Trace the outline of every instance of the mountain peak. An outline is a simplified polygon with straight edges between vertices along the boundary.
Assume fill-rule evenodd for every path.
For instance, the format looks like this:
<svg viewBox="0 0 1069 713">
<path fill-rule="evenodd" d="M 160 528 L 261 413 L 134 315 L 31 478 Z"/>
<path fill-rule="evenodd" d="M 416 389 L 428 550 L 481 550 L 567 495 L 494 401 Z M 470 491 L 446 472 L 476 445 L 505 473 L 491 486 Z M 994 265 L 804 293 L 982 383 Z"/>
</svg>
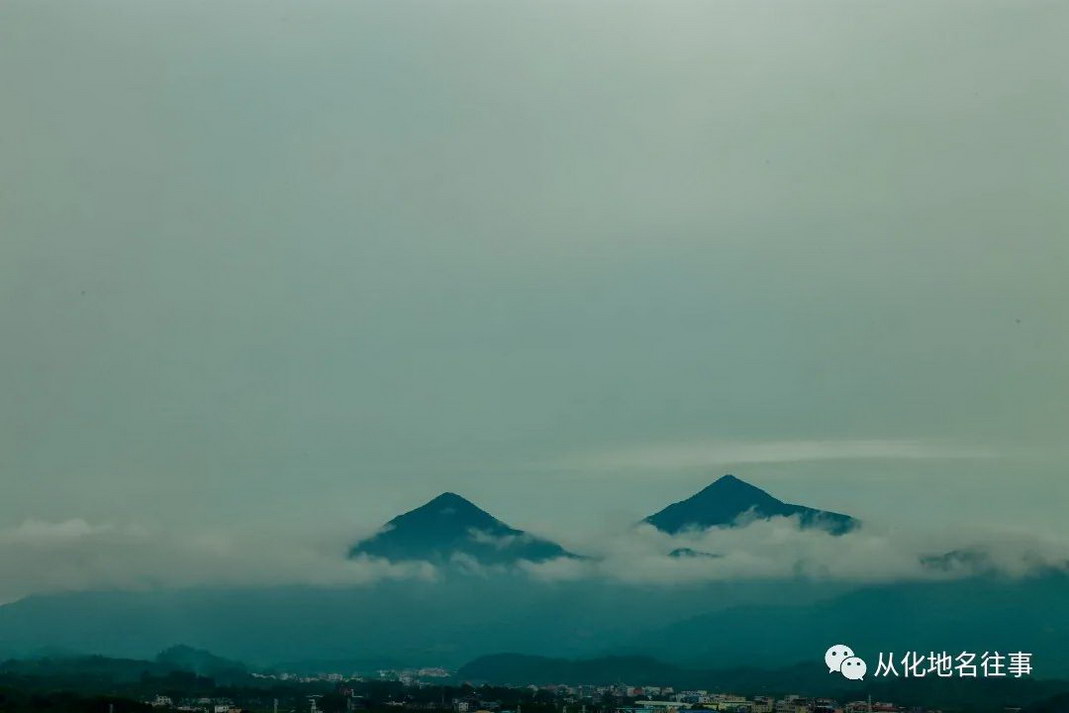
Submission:
<svg viewBox="0 0 1069 713">
<path fill-rule="evenodd" d="M 721 476 L 700 491 L 699 494 L 709 492 L 725 491 L 729 490 L 748 491 L 754 491 L 767 494 L 759 488 L 731 474 L 726 474 Z"/>
<path fill-rule="evenodd" d="M 452 508 L 456 510 L 471 511 L 475 511 L 485 514 L 490 517 L 486 512 L 467 499 L 455 493 L 447 491 L 440 494 L 415 510 L 409 512 L 414 512 L 425 509 L 446 508 Z"/>
<path fill-rule="evenodd" d="M 421 560 L 442 564 L 450 562 L 458 555 L 470 558 L 481 564 L 512 564 L 519 560 L 542 561 L 559 557 L 575 557 L 555 543 L 541 539 L 507 525 L 462 496 L 447 490 L 419 507 L 393 518 L 377 534 L 354 545 L 350 551 L 350 558 L 362 555 L 385 558 L 391 561 Z"/>
<path fill-rule="evenodd" d="M 845 534 L 856 527 L 858 522 L 850 516 L 787 503 L 779 500 L 767 492 L 728 473 L 722 476 L 689 498 L 671 505 L 644 520 L 659 529 L 672 535 L 687 530 L 703 530 L 713 527 L 738 527 L 740 518 L 745 515 L 760 519 L 797 516 L 802 527 L 824 529 L 835 535 Z"/>
<path fill-rule="evenodd" d="M 471 504 L 467 499 L 457 494 L 450 491 L 445 491 L 431 500 L 427 504 L 443 502 L 461 502 Z"/>
</svg>

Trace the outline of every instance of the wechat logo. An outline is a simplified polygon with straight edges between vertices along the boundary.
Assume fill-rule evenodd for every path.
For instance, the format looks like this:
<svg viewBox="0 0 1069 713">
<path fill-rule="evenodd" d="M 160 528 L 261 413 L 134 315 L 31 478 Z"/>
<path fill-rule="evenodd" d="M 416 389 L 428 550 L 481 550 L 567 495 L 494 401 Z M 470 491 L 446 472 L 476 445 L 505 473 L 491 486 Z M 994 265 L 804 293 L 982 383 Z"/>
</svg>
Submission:
<svg viewBox="0 0 1069 713">
<path fill-rule="evenodd" d="M 836 644 L 827 649 L 824 659 L 830 673 L 839 672 L 846 678 L 852 680 L 862 680 L 867 672 L 867 666 L 864 660 L 857 656 L 851 648 L 843 644 Z"/>
</svg>

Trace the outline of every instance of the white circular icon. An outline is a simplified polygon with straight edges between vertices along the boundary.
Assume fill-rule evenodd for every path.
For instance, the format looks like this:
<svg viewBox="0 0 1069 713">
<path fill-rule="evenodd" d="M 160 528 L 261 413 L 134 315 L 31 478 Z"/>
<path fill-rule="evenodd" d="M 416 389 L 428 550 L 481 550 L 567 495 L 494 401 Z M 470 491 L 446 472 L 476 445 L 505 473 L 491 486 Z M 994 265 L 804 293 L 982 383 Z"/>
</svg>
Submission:
<svg viewBox="0 0 1069 713">
<path fill-rule="evenodd" d="M 864 660 L 855 656 L 851 656 L 842 661 L 840 665 L 840 671 L 845 678 L 852 680 L 862 680 L 867 671 L 867 666 Z"/>
<path fill-rule="evenodd" d="M 832 646 L 826 651 L 824 660 L 830 672 L 840 672 L 842 662 L 846 659 L 854 656 L 853 650 L 848 646 L 841 644 L 837 644 Z"/>
</svg>

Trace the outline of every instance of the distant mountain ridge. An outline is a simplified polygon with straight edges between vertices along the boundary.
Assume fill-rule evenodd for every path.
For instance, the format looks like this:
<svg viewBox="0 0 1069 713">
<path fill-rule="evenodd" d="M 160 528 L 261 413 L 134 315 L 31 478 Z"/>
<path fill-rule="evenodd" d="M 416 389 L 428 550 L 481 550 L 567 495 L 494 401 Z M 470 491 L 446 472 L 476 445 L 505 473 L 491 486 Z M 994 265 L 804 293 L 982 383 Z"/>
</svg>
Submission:
<svg viewBox="0 0 1069 713">
<path fill-rule="evenodd" d="M 162 677 L 174 672 L 185 672 L 212 678 L 224 683 L 243 681 L 250 676 L 244 663 L 217 656 L 207 651 L 183 645 L 175 645 L 161 652 L 152 659 L 102 656 L 98 654 L 78 654 L 70 653 L 58 655 L 14 657 L 0 662 L 0 676 L 9 675 L 24 677 L 48 677 L 61 681 L 83 683 L 88 679 L 111 682 L 137 681 L 147 676 Z"/>
<path fill-rule="evenodd" d="M 246 667 L 243 663 L 217 656 L 206 650 L 196 648 L 185 645 L 175 645 L 159 653 L 155 658 L 156 663 L 174 670 L 186 671 L 203 676 L 225 676 L 233 678 L 239 678 L 247 673 Z"/>
<path fill-rule="evenodd" d="M 562 557 L 573 558 L 578 557 L 555 543 L 511 527 L 457 494 L 446 491 L 420 507 L 392 519 L 375 535 L 357 543 L 350 549 L 349 558 L 364 556 L 384 558 L 392 562 L 420 560 L 438 564 L 447 564 L 461 558 L 469 558 L 482 565 L 511 565 L 522 561 L 539 562 Z"/>
<path fill-rule="evenodd" d="M 727 668 L 741 664 L 775 668 L 801 661 L 818 661 L 828 641 L 847 640 L 856 651 L 924 650 L 1002 650 L 1034 652 L 1037 676 L 1069 676 L 1069 608 L 1069 575 L 1053 573 L 1042 577 L 993 577 L 880 584 L 858 588 L 848 583 L 798 579 L 716 582 L 675 587 L 641 587 L 605 581 L 542 581 L 519 573 L 494 571 L 483 577 L 445 575 L 433 580 L 383 580 L 371 586 L 85 592 L 32 597 L 0 607 L 0 642 L 10 657 L 45 648 L 136 658 L 150 657 L 176 640 L 255 667 L 312 659 L 392 659 L 406 666 L 459 666 L 491 651 L 509 651 L 554 656 L 644 655 L 690 669 Z"/>
<path fill-rule="evenodd" d="M 511 527 L 456 493 L 444 492 L 421 506 L 392 519 L 376 534 L 353 545 L 349 551 L 349 558 L 365 556 L 385 559 L 392 562 L 423 561 L 438 565 L 472 562 L 481 565 L 513 565 L 523 562 L 543 562 L 555 558 L 579 558 L 554 542 Z M 801 527 L 822 529 L 836 535 L 842 535 L 856 528 L 860 523 L 851 516 L 783 502 L 766 492 L 731 475 L 724 475 L 688 499 L 670 505 L 643 520 L 671 536 L 690 530 L 703 530 L 715 527 L 734 527 L 746 524 L 747 518 L 797 517 Z M 671 557 L 718 557 L 718 553 L 702 552 L 683 547 L 672 551 Z"/>
<path fill-rule="evenodd" d="M 715 527 L 735 527 L 745 523 L 746 518 L 765 519 L 776 517 L 798 517 L 801 528 L 823 529 L 835 535 L 842 535 L 858 527 L 861 522 L 848 515 L 783 502 L 764 491 L 728 473 L 691 497 L 668 506 L 643 520 L 660 530 L 673 535 L 689 530 L 703 530 Z"/>
</svg>

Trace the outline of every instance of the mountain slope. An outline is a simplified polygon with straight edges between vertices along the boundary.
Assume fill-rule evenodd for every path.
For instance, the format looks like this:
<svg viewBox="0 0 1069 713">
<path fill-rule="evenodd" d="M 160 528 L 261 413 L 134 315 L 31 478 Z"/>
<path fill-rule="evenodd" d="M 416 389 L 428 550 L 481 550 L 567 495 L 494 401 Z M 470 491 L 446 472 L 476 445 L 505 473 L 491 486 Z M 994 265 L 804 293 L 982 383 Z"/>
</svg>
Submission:
<svg viewBox="0 0 1069 713">
<path fill-rule="evenodd" d="M 226 679 L 242 678 L 248 673 L 243 663 L 217 656 L 208 651 L 184 645 L 175 645 L 161 652 L 155 657 L 155 661 L 162 666 L 174 670 L 187 671 L 202 676 L 208 676 L 218 679 L 222 677 Z"/>
<path fill-rule="evenodd" d="M 600 581 L 540 582 L 519 571 L 493 572 L 477 577 L 446 567 L 436 579 L 389 579 L 357 587 L 291 587 L 82 592 L 35 595 L 0 607 L 0 649 L 5 657 L 25 655 L 47 648 L 143 659 L 179 642 L 255 666 L 307 660 L 390 660 L 404 666 L 456 666 L 490 651 L 522 651 L 534 654 L 578 656 L 600 651 L 611 643 L 628 641 L 635 631 L 658 631 L 683 617 L 699 615 L 717 607 L 784 600 L 812 601 L 844 590 L 841 585 L 806 582 L 720 582 L 684 588 L 615 586 Z"/>
<path fill-rule="evenodd" d="M 1057 603 L 1069 596 L 1069 576 L 1053 572 L 1026 578 L 978 577 L 960 580 L 903 582 L 873 585 L 804 606 L 785 596 L 783 605 L 737 606 L 686 618 L 660 630 L 637 633 L 630 645 L 613 650 L 617 653 L 643 653 L 674 663 L 704 667 L 730 666 L 742 660 L 755 665 L 782 665 L 811 659 L 832 641 L 846 641 L 862 657 L 881 651 L 1025 651 L 1035 653 L 1037 677 L 1069 676 L 1069 657 L 1064 644 L 1069 636 L 1069 610 Z"/>
<path fill-rule="evenodd" d="M 738 666 L 780 667 L 802 661 L 819 661 L 828 645 L 841 640 L 870 656 L 878 651 L 989 650 L 1034 652 L 1037 677 L 1069 676 L 1069 607 L 1069 575 L 1022 578 L 994 578 L 874 585 L 858 590 L 844 583 L 796 580 L 714 582 L 684 587 L 641 587 L 597 581 L 543 583 L 518 573 L 473 577 L 447 574 L 435 580 L 385 580 L 374 585 L 348 588 L 291 587 L 262 589 L 83 592 L 31 597 L 0 607 L 0 643 L 10 657 L 47 647 L 133 658 L 147 658 L 177 641 L 255 666 L 308 659 L 341 660 L 393 659 L 404 666 L 457 666 L 489 652 L 510 651 L 549 656 L 582 657 L 605 654 L 646 655 L 677 666 L 700 669 Z"/>
<path fill-rule="evenodd" d="M 561 557 L 576 557 L 556 543 L 536 537 L 507 525 L 459 495 L 447 491 L 418 508 L 394 518 L 375 535 L 354 545 L 350 551 L 350 557 L 366 556 L 383 558 L 391 561 L 422 560 L 442 565 L 460 558 L 470 558 L 482 565 L 508 565 L 523 561 L 538 562 Z"/>
<path fill-rule="evenodd" d="M 0 677 L 6 676 L 44 678 L 67 687 L 78 688 L 91 683 L 114 685 L 118 683 L 138 681 L 151 676 L 162 677 L 175 672 L 186 672 L 228 683 L 243 681 L 250 677 L 243 663 L 218 657 L 206 651 L 178 645 L 160 653 L 152 660 L 137 658 L 119 658 L 96 655 L 77 655 L 13 658 L 0 662 Z"/>
<path fill-rule="evenodd" d="M 748 517 L 767 519 L 774 517 L 798 517 L 802 527 L 824 529 L 835 535 L 845 534 L 860 525 L 857 520 L 847 515 L 783 502 L 766 492 L 731 475 L 725 475 L 688 499 L 672 504 L 643 520 L 662 531 L 672 535 L 688 529 L 702 530 L 714 527 L 736 527 Z"/>
</svg>

